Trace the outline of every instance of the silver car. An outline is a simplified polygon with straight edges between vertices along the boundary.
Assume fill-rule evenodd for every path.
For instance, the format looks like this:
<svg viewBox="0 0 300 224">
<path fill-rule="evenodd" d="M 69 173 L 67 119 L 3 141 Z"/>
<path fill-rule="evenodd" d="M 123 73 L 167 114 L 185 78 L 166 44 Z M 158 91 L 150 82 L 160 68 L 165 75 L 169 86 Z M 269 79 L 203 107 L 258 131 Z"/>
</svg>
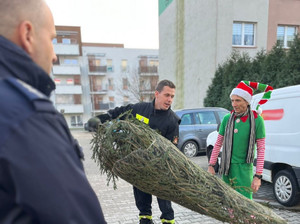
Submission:
<svg viewBox="0 0 300 224">
<path fill-rule="evenodd" d="M 219 123 L 220 124 L 223 118 L 229 111 L 223 108 L 213 107 L 203 107 L 205 108 L 189 109 L 178 110 L 174 112 L 181 118 L 181 123 L 179 127 L 179 138 L 178 147 L 187 157 L 191 157 L 196 156 L 200 152 L 206 152 L 206 141 L 208 134 L 216 130 Z"/>
</svg>

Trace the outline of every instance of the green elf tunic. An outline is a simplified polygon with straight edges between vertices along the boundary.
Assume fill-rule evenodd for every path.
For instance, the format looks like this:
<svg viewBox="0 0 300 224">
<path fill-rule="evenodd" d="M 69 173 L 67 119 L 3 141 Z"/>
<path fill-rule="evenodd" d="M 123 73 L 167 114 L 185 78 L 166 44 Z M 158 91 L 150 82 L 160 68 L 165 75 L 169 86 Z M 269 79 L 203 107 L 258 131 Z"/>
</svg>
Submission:
<svg viewBox="0 0 300 224">
<path fill-rule="evenodd" d="M 252 200 L 252 195 L 251 184 L 253 180 L 253 163 L 246 163 L 248 143 L 249 141 L 250 123 L 247 115 L 240 118 L 235 118 L 233 138 L 233 145 L 230 169 L 228 175 L 223 175 L 222 177 L 225 182 L 231 186 L 237 191 L 246 197 Z M 256 135 L 255 140 L 265 138 L 265 129 L 264 122 L 263 118 L 254 111 L 253 110 L 255 121 L 255 133 Z M 223 136 L 225 135 L 226 126 L 231 114 L 225 115 L 220 127 L 219 134 Z"/>
</svg>

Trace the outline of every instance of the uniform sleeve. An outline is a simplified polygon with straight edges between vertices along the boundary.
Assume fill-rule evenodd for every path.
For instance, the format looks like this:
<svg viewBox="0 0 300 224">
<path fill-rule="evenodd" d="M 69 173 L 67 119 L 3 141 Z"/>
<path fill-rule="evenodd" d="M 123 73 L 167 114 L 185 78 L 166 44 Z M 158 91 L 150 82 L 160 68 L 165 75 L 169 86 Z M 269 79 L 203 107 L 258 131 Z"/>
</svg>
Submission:
<svg viewBox="0 0 300 224">
<path fill-rule="evenodd" d="M 126 106 L 117 107 L 108 111 L 107 113 L 98 115 L 97 114 L 97 118 L 99 118 L 101 122 L 102 123 L 103 123 L 109 120 L 114 119 L 115 119 L 121 115 L 121 114 L 133 109 L 134 104 L 130 104 Z"/>
<path fill-rule="evenodd" d="M 76 149 L 75 142 L 69 133 L 65 130 L 65 126 L 61 124 L 59 116 L 51 114 L 52 115 L 37 114 L 29 119 L 13 130 L 2 149 L 2 158 L 6 161 L 7 177 L 0 177 L 5 179 L 6 187 L 13 187 L 16 198 L 12 197 L 11 201 L 15 200 L 16 204 L 41 223 L 68 223 L 72 222 L 81 223 L 106 223 L 98 200 L 85 175 L 84 170 Z"/>
<path fill-rule="evenodd" d="M 108 114 L 112 117 L 110 118 L 115 119 L 123 113 L 128 112 L 126 111 L 132 110 L 134 106 L 133 104 L 130 104 L 126 106 L 117 107 L 114 109 L 108 111 Z"/>
<path fill-rule="evenodd" d="M 179 127 L 180 119 L 177 119 L 175 116 L 174 119 L 171 121 L 172 123 L 168 129 L 168 131 L 165 137 L 170 140 L 173 144 L 177 146 L 179 138 Z"/>
</svg>

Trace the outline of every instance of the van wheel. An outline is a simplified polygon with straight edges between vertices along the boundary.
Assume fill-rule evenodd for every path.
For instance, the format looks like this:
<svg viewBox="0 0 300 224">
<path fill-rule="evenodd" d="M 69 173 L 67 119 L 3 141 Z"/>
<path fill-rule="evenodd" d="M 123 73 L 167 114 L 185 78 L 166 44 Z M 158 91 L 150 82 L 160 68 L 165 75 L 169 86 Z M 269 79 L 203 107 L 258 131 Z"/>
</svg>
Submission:
<svg viewBox="0 0 300 224">
<path fill-rule="evenodd" d="M 275 176 L 274 182 L 273 185 L 273 192 L 277 201 L 281 204 L 288 207 L 296 205 L 300 200 L 300 193 L 297 184 L 296 179 L 292 173 L 287 170 L 283 170 L 278 172 Z"/>
<path fill-rule="evenodd" d="M 182 148 L 182 150 L 185 155 L 186 156 L 190 158 L 196 156 L 198 152 L 198 145 L 193 141 L 188 141 L 186 142 L 185 142 Z"/>
</svg>

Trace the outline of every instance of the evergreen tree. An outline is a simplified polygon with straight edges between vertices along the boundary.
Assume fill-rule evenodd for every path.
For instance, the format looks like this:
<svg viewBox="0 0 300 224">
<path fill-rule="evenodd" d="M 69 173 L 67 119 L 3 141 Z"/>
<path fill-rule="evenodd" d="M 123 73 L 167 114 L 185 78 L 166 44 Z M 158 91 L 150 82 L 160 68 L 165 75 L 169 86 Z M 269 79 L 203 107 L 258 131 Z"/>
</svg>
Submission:
<svg viewBox="0 0 300 224">
<path fill-rule="evenodd" d="M 233 51 L 228 60 L 227 60 L 221 65 L 219 65 L 211 84 L 208 89 L 206 98 L 204 100 L 204 106 L 209 107 L 207 106 L 223 107 L 230 110 L 232 108 L 229 96 L 233 88 L 242 80 L 246 80 L 258 82 L 270 85 L 276 88 L 293 85 L 300 84 L 300 40 L 299 36 L 296 36 L 289 49 L 284 49 L 277 44 L 273 47 L 271 51 L 267 53 L 263 50 L 259 51 L 252 60 L 247 53 L 240 54 L 238 51 Z"/>
</svg>

